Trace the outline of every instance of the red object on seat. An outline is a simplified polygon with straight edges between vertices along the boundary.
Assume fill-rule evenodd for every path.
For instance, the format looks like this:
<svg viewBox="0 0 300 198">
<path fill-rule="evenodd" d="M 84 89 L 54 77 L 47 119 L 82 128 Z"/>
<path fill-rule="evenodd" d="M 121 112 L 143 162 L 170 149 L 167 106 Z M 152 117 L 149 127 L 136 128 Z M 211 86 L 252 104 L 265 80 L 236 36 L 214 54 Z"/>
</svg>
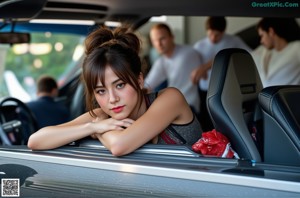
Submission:
<svg viewBox="0 0 300 198">
<path fill-rule="evenodd" d="M 238 154 L 232 149 L 229 141 L 228 138 L 221 133 L 213 129 L 214 130 L 202 133 L 202 137 L 195 143 L 192 146 L 193 151 L 194 151 L 203 155 L 209 155 L 226 158 L 239 158 Z"/>
</svg>

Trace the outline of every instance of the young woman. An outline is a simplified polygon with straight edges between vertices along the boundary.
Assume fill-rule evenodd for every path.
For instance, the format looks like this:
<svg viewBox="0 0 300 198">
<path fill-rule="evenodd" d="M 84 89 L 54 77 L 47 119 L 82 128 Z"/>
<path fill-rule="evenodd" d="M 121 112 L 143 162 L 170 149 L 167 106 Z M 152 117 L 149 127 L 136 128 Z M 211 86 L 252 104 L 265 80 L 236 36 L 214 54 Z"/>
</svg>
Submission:
<svg viewBox="0 0 300 198">
<path fill-rule="evenodd" d="M 104 27 L 97 29 L 88 36 L 85 42 L 86 48 L 86 56 L 83 66 L 83 71 L 82 75 L 86 93 L 86 100 L 88 112 L 69 122 L 60 125 L 45 127 L 31 135 L 28 142 L 28 147 L 35 150 L 51 149 L 65 145 L 73 141 L 89 136 L 99 139 L 104 146 L 111 151 L 112 155 L 119 156 L 127 154 L 135 150 L 146 143 L 152 142 L 158 144 L 186 144 L 191 145 L 197 141 L 201 136 L 202 130 L 200 124 L 190 108 L 181 92 L 174 88 L 168 88 L 158 93 L 147 94 L 143 88 L 144 81 L 141 69 L 141 62 L 139 56 L 140 42 L 137 36 L 127 28 L 118 28 L 112 31 Z"/>
</svg>

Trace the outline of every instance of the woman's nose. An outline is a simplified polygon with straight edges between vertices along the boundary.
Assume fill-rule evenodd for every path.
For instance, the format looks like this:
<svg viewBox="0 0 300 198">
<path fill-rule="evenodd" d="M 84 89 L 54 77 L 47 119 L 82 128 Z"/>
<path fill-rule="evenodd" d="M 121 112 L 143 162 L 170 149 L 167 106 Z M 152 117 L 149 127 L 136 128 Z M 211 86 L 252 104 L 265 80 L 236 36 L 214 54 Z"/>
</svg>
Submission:
<svg viewBox="0 0 300 198">
<path fill-rule="evenodd" d="M 110 91 L 110 99 L 109 97 L 110 103 L 115 103 L 119 101 L 120 99 L 117 94 L 112 91 L 111 93 Z"/>
</svg>

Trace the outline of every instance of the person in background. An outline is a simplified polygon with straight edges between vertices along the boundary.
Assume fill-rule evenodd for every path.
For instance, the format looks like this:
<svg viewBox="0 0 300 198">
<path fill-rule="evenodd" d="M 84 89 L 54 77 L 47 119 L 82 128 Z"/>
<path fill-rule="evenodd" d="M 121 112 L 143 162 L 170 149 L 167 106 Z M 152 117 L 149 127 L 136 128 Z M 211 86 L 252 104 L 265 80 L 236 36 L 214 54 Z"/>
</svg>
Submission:
<svg viewBox="0 0 300 198">
<path fill-rule="evenodd" d="M 37 84 L 37 99 L 33 101 L 27 103 L 27 105 L 31 111 L 32 111 L 35 116 L 37 120 L 38 126 L 40 128 L 51 125 L 55 125 L 63 123 L 69 121 L 70 118 L 69 111 L 66 106 L 59 102 L 55 101 L 55 99 L 58 95 L 58 88 L 56 80 L 52 77 L 51 76 L 43 75 L 38 79 Z"/>
<path fill-rule="evenodd" d="M 145 80 L 145 87 L 151 90 L 155 89 L 159 85 L 167 80 L 167 87 L 174 87 L 178 89 L 182 92 L 186 99 L 189 104 L 196 114 L 199 114 L 200 110 L 200 100 L 197 89 L 197 85 L 192 84 L 189 77 L 191 72 L 201 63 L 201 59 L 196 50 L 191 47 L 177 44 L 174 41 L 174 37 L 169 26 L 162 23 L 160 23 L 153 26 L 150 31 L 150 37 L 152 44 L 161 55 L 154 63 L 151 68 Z"/>
<path fill-rule="evenodd" d="M 227 23 L 225 17 L 208 17 L 205 24 L 206 33 L 206 37 L 198 41 L 194 45 L 194 49 L 198 51 L 202 58 L 203 63 L 193 70 L 190 77 L 193 84 L 198 84 L 199 91 L 201 103 L 200 121 L 203 126 L 203 130 L 205 131 L 213 129 L 213 125 L 211 121 L 207 110 L 206 103 L 206 97 L 210 79 L 211 69 L 215 55 L 221 50 L 227 48 L 241 48 L 246 50 L 250 52 L 251 48 L 241 40 L 238 36 L 232 35 L 226 33 L 226 29 Z"/>
<path fill-rule="evenodd" d="M 150 37 L 150 33 L 147 38 L 148 38 L 149 48 L 149 49 L 146 56 L 148 65 L 148 69 L 147 73 L 144 74 L 145 76 L 146 77 L 151 68 L 152 64 L 153 66 L 155 62 L 161 55 L 158 52 L 155 47 L 153 47 Z M 167 87 L 168 83 L 167 85 L 167 80 L 165 80 L 165 81 L 161 83 L 161 84 L 157 86 L 153 89 L 151 90 L 154 91 L 159 91 Z"/>
<path fill-rule="evenodd" d="M 300 40 L 299 42 L 300 34 L 300 29 L 298 24 L 296 20 L 292 18 L 263 18 L 258 22 L 257 26 L 257 30 L 259 35 L 261 39 L 260 41 L 262 45 L 255 49 L 252 55 L 254 59 L 264 87 L 279 85 L 300 85 Z"/>
<path fill-rule="evenodd" d="M 140 48 L 140 40 L 129 28 L 123 27 L 119 27 L 113 30 L 104 27 L 100 27 L 89 34 L 85 41 L 86 55 L 82 68 L 82 78 L 85 86 L 86 98 L 86 105 L 89 111 L 69 122 L 59 125 L 44 127 L 30 136 L 28 143 L 28 147 L 34 150 L 52 149 L 89 136 L 96 138 L 115 156 L 127 155 L 147 143 L 166 144 L 193 145 L 201 136 L 202 130 L 199 122 L 189 106 L 181 92 L 175 88 L 166 88 L 158 92 L 148 94 L 144 88 L 144 80 L 141 68 L 141 60 L 139 56 Z"/>
</svg>

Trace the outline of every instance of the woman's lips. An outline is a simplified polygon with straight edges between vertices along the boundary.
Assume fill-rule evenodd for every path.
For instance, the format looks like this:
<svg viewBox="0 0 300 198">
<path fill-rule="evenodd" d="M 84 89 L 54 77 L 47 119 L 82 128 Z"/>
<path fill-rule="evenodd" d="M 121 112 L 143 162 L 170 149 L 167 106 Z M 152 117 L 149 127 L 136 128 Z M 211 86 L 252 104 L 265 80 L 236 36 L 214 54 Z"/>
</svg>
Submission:
<svg viewBox="0 0 300 198">
<path fill-rule="evenodd" d="M 124 106 L 117 106 L 119 107 L 112 108 L 112 111 L 115 113 L 119 113 L 123 110 Z"/>
</svg>

